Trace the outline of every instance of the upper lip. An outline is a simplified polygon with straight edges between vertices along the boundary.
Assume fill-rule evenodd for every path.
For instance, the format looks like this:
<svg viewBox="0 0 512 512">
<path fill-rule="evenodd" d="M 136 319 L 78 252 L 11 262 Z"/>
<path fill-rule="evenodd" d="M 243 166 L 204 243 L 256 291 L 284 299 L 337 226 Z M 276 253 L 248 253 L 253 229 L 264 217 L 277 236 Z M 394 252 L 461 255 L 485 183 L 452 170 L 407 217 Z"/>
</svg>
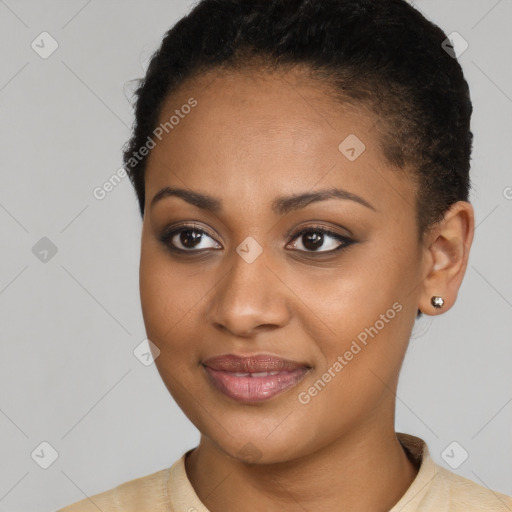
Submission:
<svg viewBox="0 0 512 512">
<path fill-rule="evenodd" d="M 281 358 L 267 354 L 259 354 L 248 356 L 240 356 L 232 354 L 227 354 L 210 358 L 204 361 L 203 365 L 215 370 L 219 370 L 237 373 L 252 373 L 276 371 L 292 371 L 301 368 L 310 368 L 307 364 Z"/>
</svg>

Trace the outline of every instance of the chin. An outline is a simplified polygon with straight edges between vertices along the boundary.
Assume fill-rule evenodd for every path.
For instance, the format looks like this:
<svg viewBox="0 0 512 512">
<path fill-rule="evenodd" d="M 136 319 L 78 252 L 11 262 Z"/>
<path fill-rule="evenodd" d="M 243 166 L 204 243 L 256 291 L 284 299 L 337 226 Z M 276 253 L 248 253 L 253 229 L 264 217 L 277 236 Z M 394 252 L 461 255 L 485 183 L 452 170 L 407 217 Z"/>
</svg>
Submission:
<svg viewBox="0 0 512 512">
<path fill-rule="evenodd" d="M 296 425 L 297 429 L 278 428 L 269 434 L 261 429 L 245 428 L 228 429 L 228 433 L 217 425 L 208 424 L 205 430 L 204 425 L 196 425 L 206 438 L 226 455 L 246 464 L 271 464 L 284 463 L 304 456 L 313 451 L 312 439 L 308 437 L 302 438 L 295 430 L 300 430 L 304 436 L 304 429 Z"/>
</svg>

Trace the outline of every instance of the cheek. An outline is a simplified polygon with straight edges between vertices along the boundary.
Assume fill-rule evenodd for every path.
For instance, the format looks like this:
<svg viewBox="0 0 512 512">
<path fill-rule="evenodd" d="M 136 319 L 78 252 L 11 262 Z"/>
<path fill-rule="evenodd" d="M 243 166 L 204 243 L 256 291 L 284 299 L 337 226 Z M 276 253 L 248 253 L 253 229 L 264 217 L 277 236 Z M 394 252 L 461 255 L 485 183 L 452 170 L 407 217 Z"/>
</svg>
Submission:
<svg viewBox="0 0 512 512">
<path fill-rule="evenodd" d="M 188 404 L 191 399 L 187 390 L 195 389 L 190 369 L 197 359 L 197 347 L 190 342 L 193 337 L 193 315 L 201 293 L 195 286 L 199 279 L 190 279 L 180 266 L 172 263 L 163 250 L 143 246 L 141 253 L 139 280 L 141 304 L 146 333 L 148 338 L 157 346 L 160 351 L 155 363 L 163 382 L 180 407 L 188 411 Z"/>
<path fill-rule="evenodd" d="M 178 265 L 172 263 L 165 251 L 151 243 L 142 243 L 139 276 L 140 299 L 143 317 L 147 335 L 161 349 L 167 345 L 169 340 L 175 338 L 175 331 L 179 328 L 180 324 L 194 306 L 198 292 L 194 289 L 193 281 L 187 283 L 186 276 Z"/>
<path fill-rule="evenodd" d="M 330 401 L 345 403 L 352 396 L 374 396 L 382 390 L 382 382 L 391 382 L 397 374 L 405 353 L 414 316 L 414 308 L 410 308 L 406 300 L 410 289 L 403 281 L 403 265 L 411 265 L 405 250 L 400 253 L 392 250 L 389 243 L 376 243 L 360 246 L 344 258 L 338 267 L 304 272 L 288 271 L 283 280 L 297 298 L 294 310 L 307 339 L 313 340 L 320 353 L 317 359 L 317 378 L 330 371 L 325 377 L 329 391 L 320 393 L 325 397 L 319 399 L 316 405 Z"/>
<path fill-rule="evenodd" d="M 146 233 L 143 233 L 141 248 L 139 275 L 139 282 L 141 305 L 145 323 L 150 330 L 161 335 L 170 330 L 191 310 L 205 292 L 197 285 L 201 282 L 186 265 L 181 265 L 173 261 L 163 244 Z"/>
<path fill-rule="evenodd" d="M 374 247 L 360 245 L 341 259 L 339 264 L 324 268 L 289 267 L 281 270 L 280 276 L 284 284 L 282 288 L 283 294 L 293 301 L 295 313 L 301 315 L 301 325 L 316 329 L 318 334 L 325 331 L 325 337 L 335 349 L 332 339 L 346 340 L 356 335 L 363 329 L 371 325 L 397 301 L 402 302 L 403 294 L 399 267 L 385 252 Z M 312 339 L 321 341 L 311 332 Z"/>
</svg>

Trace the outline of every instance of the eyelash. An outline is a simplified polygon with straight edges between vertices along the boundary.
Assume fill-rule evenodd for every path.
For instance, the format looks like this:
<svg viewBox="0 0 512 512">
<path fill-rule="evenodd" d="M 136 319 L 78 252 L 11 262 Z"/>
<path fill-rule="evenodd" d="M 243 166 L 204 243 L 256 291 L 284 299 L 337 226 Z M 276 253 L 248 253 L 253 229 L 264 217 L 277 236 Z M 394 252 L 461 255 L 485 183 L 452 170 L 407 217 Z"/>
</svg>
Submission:
<svg viewBox="0 0 512 512">
<path fill-rule="evenodd" d="M 326 251 L 315 251 L 295 250 L 296 252 L 317 255 L 331 255 L 340 252 L 348 247 L 356 241 L 344 235 L 341 235 L 321 226 L 311 226 L 301 230 L 293 235 L 292 241 L 298 239 L 306 233 L 320 233 L 323 235 L 327 235 L 341 242 L 340 246 L 334 249 Z M 210 249 L 198 249 L 184 250 L 177 247 L 172 243 L 172 238 L 176 235 L 188 231 L 193 231 L 197 233 L 206 235 L 214 240 L 214 238 L 204 230 L 195 225 L 192 224 L 188 225 L 182 225 L 177 228 L 173 228 L 166 231 L 160 236 L 160 241 L 172 252 L 180 254 L 197 254 Z"/>
</svg>

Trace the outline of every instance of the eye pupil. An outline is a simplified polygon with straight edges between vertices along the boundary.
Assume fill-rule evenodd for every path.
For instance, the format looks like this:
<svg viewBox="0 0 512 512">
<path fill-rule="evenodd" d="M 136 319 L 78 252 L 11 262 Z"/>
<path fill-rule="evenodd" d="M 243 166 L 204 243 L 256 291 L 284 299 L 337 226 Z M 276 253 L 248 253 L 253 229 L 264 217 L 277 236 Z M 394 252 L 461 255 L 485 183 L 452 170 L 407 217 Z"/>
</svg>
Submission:
<svg viewBox="0 0 512 512">
<path fill-rule="evenodd" d="M 304 247 L 309 250 L 314 250 L 322 246 L 323 242 L 323 234 L 316 232 L 309 233 L 305 233 L 302 238 Z"/>
<path fill-rule="evenodd" d="M 184 247 L 190 248 L 194 248 L 200 240 L 203 234 L 194 230 L 189 230 L 187 231 L 182 231 L 180 234 L 180 241 Z"/>
</svg>

